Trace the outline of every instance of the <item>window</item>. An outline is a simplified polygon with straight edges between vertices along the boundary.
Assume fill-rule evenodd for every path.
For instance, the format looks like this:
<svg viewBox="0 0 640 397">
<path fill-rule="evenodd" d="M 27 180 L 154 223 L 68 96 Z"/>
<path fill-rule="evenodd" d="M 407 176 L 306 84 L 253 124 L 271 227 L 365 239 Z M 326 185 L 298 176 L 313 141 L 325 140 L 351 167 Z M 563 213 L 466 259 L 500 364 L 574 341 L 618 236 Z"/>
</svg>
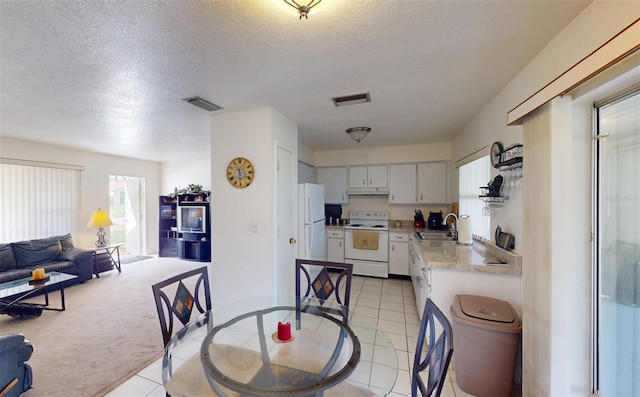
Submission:
<svg viewBox="0 0 640 397">
<path fill-rule="evenodd" d="M 0 242 L 6 243 L 37 238 L 41 238 L 75 232 L 78 224 L 80 174 L 79 169 L 56 168 L 8 163 L 0 163 L 0 178 L 1 182 L 0 201 Z"/>
<path fill-rule="evenodd" d="M 479 186 L 485 186 L 490 179 L 490 172 L 491 168 L 489 156 L 486 155 L 459 167 L 459 214 L 465 214 L 470 216 L 472 227 L 472 234 L 485 239 L 490 240 L 490 217 L 483 215 L 483 210 L 485 203 L 479 198 L 480 192 Z"/>
<path fill-rule="evenodd" d="M 596 388 L 602 396 L 640 396 L 640 293 L 640 213 L 640 111 L 640 90 L 596 108 L 597 128 L 596 134 L 604 138 L 596 139 L 596 234 L 595 270 L 597 291 L 595 295 L 596 315 L 595 334 L 595 368 Z"/>
</svg>

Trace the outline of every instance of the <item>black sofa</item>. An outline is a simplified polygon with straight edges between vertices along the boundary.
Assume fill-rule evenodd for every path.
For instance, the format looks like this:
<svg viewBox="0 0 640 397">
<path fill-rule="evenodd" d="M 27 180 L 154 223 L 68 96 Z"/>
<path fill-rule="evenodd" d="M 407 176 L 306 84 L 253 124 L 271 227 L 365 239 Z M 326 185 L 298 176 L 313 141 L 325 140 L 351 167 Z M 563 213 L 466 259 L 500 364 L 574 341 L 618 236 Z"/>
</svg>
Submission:
<svg viewBox="0 0 640 397">
<path fill-rule="evenodd" d="M 0 283 L 27 277 L 31 277 L 33 268 L 44 268 L 46 273 L 55 271 L 79 276 L 72 283 L 81 283 L 92 278 L 93 270 L 93 251 L 81 249 L 74 247 L 71 234 L 65 235 L 4 244 L 0 244 Z"/>
<path fill-rule="evenodd" d="M 2 396 L 11 397 L 16 397 L 31 388 L 32 384 L 32 370 L 30 366 L 27 362 L 33 353 L 33 345 L 21 334 L 9 334 L 0 336 L 0 389 L 7 392 Z"/>
</svg>

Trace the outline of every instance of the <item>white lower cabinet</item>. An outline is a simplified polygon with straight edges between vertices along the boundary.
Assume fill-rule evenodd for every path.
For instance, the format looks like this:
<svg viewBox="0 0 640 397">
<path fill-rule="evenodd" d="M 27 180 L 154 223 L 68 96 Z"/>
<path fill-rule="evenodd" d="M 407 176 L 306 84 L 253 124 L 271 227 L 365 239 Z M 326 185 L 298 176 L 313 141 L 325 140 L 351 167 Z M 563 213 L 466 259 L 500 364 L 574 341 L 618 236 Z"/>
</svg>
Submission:
<svg viewBox="0 0 640 397">
<path fill-rule="evenodd" d="M 345 258 L 344 247 L 344 230 L 327 230 L 327 261 L 333 262 L 344 263 Z"/>
<path fill-rule="evenodd" d="M 430 287 L 429 293 L 429 297 L 440 309 L 447 317 L 451 322 L 451 317 L 450 308 L 453 303 L 455 295 L 463 294 L 484 296 L 502 300 L 509 302 L 519 314 L 521 311 L 521 278 L 517 276 L 477 272 L 472 272 L 458 271 L 434 268 L 429 267 L 427 262 L 428 273 L 427 274 L 427 283 Z"/>
<path fill-rule="evenodd" d="M 410 275 L 409 262 L 409 236 L 407 233 L 391 232 L 389 234 L 389 274 L 402 275 Z"/>
</svg>

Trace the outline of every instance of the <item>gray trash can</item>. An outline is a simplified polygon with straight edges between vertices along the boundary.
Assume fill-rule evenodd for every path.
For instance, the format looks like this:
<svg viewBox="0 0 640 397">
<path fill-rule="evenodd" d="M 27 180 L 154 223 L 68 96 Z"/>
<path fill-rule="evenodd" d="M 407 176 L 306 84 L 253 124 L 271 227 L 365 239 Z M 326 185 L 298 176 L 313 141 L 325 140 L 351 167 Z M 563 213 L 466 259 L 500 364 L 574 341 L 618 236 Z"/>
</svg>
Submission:
<svg viewBox="0 0 640 397">
<path fill-rule="evenodd" d="M 511 305 L 507 302 L 492 298 L 473 295 L 456 295 L 451 310 L 455 350 L 454 357 L 457 384 L 465 392 L 479 397 L 486 396 L 498 397 L 511 395 L 521 324 L 517 314 Z"/>
</svg>

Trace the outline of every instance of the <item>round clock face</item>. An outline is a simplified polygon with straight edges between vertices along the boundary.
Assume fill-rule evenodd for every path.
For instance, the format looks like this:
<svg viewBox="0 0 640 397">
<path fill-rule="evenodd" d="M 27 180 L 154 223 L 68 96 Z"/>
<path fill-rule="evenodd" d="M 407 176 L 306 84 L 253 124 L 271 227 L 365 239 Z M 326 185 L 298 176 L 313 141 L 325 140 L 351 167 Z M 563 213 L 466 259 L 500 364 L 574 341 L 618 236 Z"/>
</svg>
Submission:
<svg viewBox="0 0 640 397">
<path fill-rule="evenodd" d="M 254 170 L 253 166 L 250 161 L 245 158 L 239 157 L 232 160 L 229 164 L 227 168 L 227 179 L 231 185 L 237 188 L 244 188 L 248 186 L 252 181 L 254 177 Z"/>
<path fill-rule="evenodd" d="M 494 168 L 499 168 L 499 165 L 498 165 L 501 161 L 502 156 L 503 148 L 502 144 L 499 142 L 494 142 L 492 146 L 491 147 L 490 153 L 491 159 L 491 163 Z"/>
</svg>

